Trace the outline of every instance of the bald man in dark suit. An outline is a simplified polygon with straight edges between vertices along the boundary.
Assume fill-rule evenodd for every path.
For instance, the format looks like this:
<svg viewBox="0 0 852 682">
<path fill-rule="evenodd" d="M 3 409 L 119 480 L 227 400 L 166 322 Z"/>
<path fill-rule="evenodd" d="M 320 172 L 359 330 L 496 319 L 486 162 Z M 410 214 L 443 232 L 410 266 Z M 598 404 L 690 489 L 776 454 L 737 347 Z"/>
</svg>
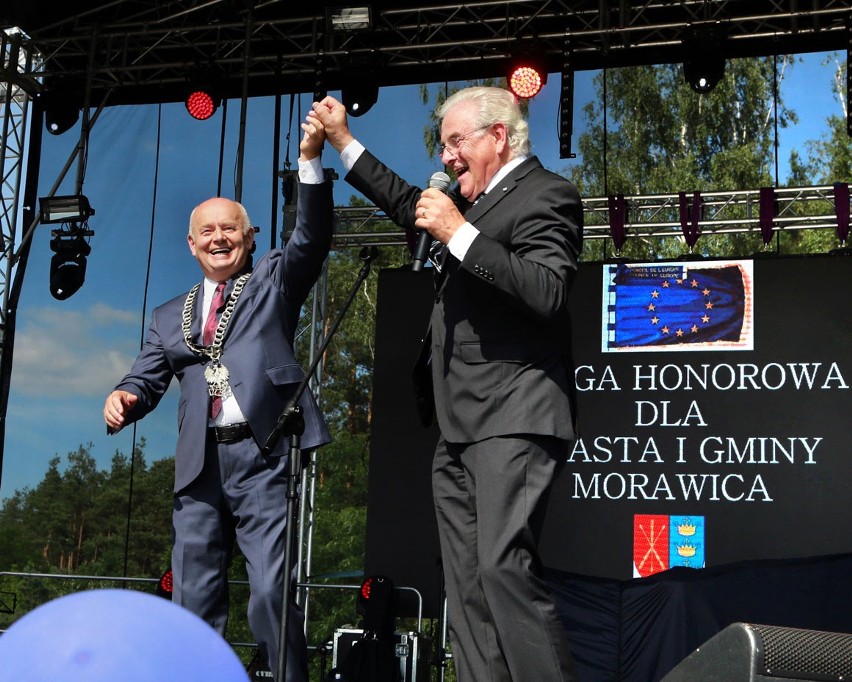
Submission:
<svg viewBox="0 0 852 682">
<path fill-rule="evenodd" d="M 153 411 L 175 376 L 180 383 L 174 493 L 173 600 L 200 616 L 224 636 L 228 613 L 227 571 L 235 538 L 245 556 L 251 592 L 248 616 L 250 626 L 273 671 L 277 670 L 282 602 L 287 502 L 288 438 L 280 438 L 270 456 L 264 457 L 260 450 L 305 375 L 295 358 L 293 344 L 301 308 L 320 273 L 332 241 L 332 184 L 324 179 L 320 154 L 325 138 L 320 123 L 305 124 L 299 163 L 300 187 L 295 228 L 285 248 L 271 250 L 253 266 L 254 231 L 245 209 L 238 203 L 218 196 L 202 203 L 192 212 L 187 242 L 205 277 L 199 285 L 154 310 L 145 343 L 132 368 L 106 399 L 103 418 L 113 432 Z M 293 600 L 290 606 L 286 682 L 307 682 L 307 656 L 302 613 Z M 306 425 L 300 442 L 303 450 L 311 450 L 331 440 L 318 406 L 309 391 L 299 400 Z M 220 314 L 210 318 L 211 307 Z"/>
</svg>

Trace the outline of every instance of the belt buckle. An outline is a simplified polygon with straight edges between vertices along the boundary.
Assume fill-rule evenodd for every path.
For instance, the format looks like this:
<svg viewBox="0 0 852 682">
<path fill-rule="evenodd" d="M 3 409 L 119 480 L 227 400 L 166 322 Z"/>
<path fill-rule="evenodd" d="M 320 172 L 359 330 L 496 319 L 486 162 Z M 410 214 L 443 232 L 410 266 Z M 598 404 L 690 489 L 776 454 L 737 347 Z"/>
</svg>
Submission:
<svg viewBox="0 0 852 682">
<path fill-rule="evenodd" d="M 233 424 L 214 427 L 215 438 L 217 443 L 228 444 L 242 439 L 245 437 L 244 424 Z"/>
</svg>

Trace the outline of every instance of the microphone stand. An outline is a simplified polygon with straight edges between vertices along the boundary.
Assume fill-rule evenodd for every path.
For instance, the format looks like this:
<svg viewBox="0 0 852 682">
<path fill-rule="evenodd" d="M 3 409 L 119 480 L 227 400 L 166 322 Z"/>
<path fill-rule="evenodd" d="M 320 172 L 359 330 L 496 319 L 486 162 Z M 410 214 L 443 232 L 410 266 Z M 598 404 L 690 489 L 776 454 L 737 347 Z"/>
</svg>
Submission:
<svg viewBox="0 0 852 682">
<path fill-rule="evenodd" d="M 351 305 L 358 290 L 369 274 L 372 261 L 378 257 L 378 250 L 376 246 L 369 248 L 363 247 L 358 255 L 364 263 L 353 287 L 323 341 L 302 381 L 280 415 L 275 427 L 261 448 L 264 457 L 268 457 L 283 434 L 290 435 L 290 448 L 289 452 L 286 519 L 284 569 L 282 592 L 282 609 L 276 681 L 285 682 L 288 653 L 287 646 L 290 623 L 289 606 L 292 583 L 292 570 L 296 536 L 295 529 L 297 522 L 299 491 L 302 468 L 300 440 L 304 430 L 304 416 L 299 402 L 325 351 Z"/>
</svg>

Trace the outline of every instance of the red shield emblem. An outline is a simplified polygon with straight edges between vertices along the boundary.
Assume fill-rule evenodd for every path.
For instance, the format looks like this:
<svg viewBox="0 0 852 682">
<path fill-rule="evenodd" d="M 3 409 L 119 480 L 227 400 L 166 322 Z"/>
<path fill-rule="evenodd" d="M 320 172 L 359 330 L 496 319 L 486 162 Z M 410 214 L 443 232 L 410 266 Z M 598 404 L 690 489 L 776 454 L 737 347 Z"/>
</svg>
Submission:
<svg viewBox="0 0 852 682">
<path fill-rule="evenodd" d="M 633 544 L 633 553 L 634 575 L 644 577 L 669 569 L 669 515 L 634 515 Z"/>
</svg>

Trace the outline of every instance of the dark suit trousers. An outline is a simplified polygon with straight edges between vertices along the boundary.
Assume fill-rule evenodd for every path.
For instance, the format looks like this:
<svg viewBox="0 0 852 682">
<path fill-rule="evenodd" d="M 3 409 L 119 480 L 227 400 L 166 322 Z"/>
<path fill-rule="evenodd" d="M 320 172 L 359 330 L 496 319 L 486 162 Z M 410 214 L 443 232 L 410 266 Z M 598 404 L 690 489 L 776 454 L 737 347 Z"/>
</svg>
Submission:
<svg viewBox="0 0 852 682">
<path fill-rule="evenodd" d="M 218 445 L 208 438 L 203 471 L 197 480 L 175 495 L 173 517 L 175 540 L 172 556 L 174 579 L 173 600 L 198 615 L 224 636 L 228 613 L 228 569 L 235 537 L 246 559 L 250 591 L 248 621 L 259 646 L 268 656 L 270 668 L 275 672 L 278 659 L 284 560 L 286 512 L 287 456 L 264 459 L 255 442 L 250 438 L 235 443 Z M 288 627 L 289 643 L 286 682 L 305 682 L 307 678 L 307 653 L 303 627 L 303 612 L 292 602 Z"/>
<path fill-rule="evenodd" d="M 446 585 L 450 634 L 459 682 L 573 682 L 577 679 L 565 632 L 545 583 L 539 578 L 538 540 L 546 499 L 559 462 L 565 461 L 567 442 L 544 436 L 495 437 L 471 444 L 454 444 L 439 440 L 433 465 L 433 489 Z"/>
</svg>

